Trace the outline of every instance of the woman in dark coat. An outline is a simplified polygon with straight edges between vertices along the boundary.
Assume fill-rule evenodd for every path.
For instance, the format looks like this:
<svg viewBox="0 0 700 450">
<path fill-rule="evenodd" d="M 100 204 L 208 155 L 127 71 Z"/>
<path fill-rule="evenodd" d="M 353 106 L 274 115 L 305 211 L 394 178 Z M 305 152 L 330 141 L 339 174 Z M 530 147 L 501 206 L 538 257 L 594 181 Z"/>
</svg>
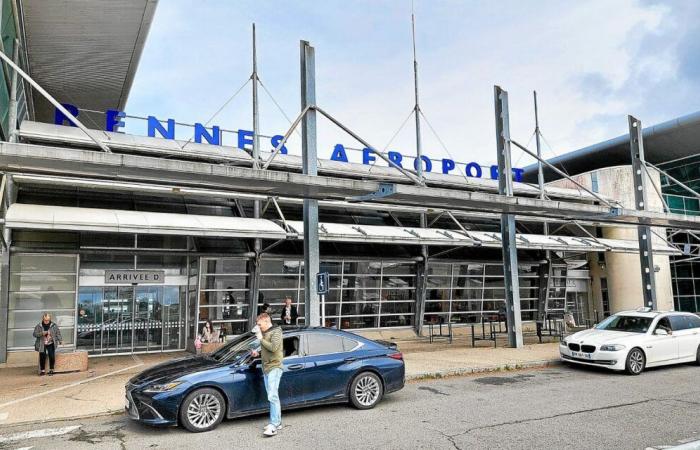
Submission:
<svg viewBox="0 0 700 450">
<path fill-rule="evenodd" d="M 55 362 L 55 351 L 58 345 L 62 344 L 62 337 L 58 325 L 52 321 L 49 313 L 42 314 L 42 321 L 36 325 L 33 334 L 35 338 L 35 351 L 39 352 L 39 376 L 45 375 L 45 365 L 47 354 L 49 361 L 49 375 L 53 375 Z"/>
</svg>

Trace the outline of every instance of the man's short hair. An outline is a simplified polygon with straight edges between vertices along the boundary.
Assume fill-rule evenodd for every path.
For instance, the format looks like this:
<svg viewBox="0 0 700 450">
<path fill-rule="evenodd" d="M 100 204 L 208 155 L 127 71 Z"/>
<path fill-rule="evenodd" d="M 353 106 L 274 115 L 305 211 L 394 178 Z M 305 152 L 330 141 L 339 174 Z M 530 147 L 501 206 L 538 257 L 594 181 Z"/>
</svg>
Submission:
<svg viewBox="0 0 700 450">
<path fill-rule="evenodd" d="M 269 314 L 265 312 L 258 314 L 256 321 L 259 320 L 270 320 L 271 322 L 271 318 Z"/>
<path fill-rule="evenodd" d="M 293 301 L 292 297 L 290 295 L 286 295 L 288 296 L 285 296 L 284 300 L 286 301 L 287 300 Z"/>
</svg>

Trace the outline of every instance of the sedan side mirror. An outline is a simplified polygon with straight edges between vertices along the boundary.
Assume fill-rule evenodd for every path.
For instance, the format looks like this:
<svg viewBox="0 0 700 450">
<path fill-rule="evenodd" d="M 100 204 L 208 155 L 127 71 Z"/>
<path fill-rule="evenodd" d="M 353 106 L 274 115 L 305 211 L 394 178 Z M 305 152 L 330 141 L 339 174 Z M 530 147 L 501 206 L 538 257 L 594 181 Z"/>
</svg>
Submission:
<svg viewBox="0 0 700 450">
<path fill-rule="evenodd" d="M 666 330 L 661 328 L 657 328 L 654 332 L 655 335 L 664 336 L 668 336 L 669 334 Z"/>
</svg>

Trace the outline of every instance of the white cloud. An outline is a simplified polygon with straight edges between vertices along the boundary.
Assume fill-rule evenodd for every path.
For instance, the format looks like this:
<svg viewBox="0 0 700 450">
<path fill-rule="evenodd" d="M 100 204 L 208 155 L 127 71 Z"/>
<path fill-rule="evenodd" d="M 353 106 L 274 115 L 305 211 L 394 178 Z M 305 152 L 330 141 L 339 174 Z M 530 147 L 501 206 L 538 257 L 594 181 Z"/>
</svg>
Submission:
<svg viewBox="0 0 700 450">
<path fill-rule="evenodd" d="M 541 129 L 558 153 L 612 137 L 626 129 L 626 114 L 649 109 L 644 103 L 644 91 L 633 97 L 624 91 L 632 78 L 642 70 L 657 83 L 676 76 L 678 61 L 672 47 L 644 58 L 643 44 L 648 37 L 663 34 L 670 22 L 670 6 L 641 4 L 635 0 L 575 2 L 466 2 L 425 0 L 416 3 L 422 108 L 458 161 L 495 162 L 493 85 L 498 83 L 510 92 L 511 136 L 526 143 L 533 130 L 532 89 L 539 91 Z M 292 117 L 299 111 L 298 39 L 309 39 L 316 48 L 317 96 L 319 103 L 379 148 L 386 143 L 413 107 L 412 67 L 410 41 L 410 2 L 335 1 L 321 3 L 308 1 L 291 5 L 285 2 L 214 3 L 177 1 L 160 3 L 126 111 L 134 114 L 155 113 L 187 122 L 206 121 L 250 74 L 250 21 L 258 23 L 260 77 Z M 221 115 L 217 123 L 228 128 L 250 128 L 251 98 L 247 88 Z M 261 90 L 262 132 L 273 133 L 284 132 L 288 124 Z M 335 142 L 355 145 L 343 133 L 319 119 L 319 155 L 327 158 Z M 392 147 L 410 155 L 415 149 L 413 121 L 409 122 Z M 447 156 L 426 125 L 423 129 L 425 152 L 434 157 Z M 520 166 L 531 160 L 522 157 Z"/>
</svg>

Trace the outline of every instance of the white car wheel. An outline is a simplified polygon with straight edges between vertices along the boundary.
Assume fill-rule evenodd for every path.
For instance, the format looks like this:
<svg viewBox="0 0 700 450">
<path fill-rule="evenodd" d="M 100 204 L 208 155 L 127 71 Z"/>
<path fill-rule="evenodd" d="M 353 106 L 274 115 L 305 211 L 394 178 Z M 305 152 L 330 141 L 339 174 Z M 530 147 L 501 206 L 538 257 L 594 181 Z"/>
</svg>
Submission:
<svg viewBox="0 0 700 450">
<path fill-rule="evenodd" d="M 641 349 L 637 348 L 633 348 L 629 353 L 627 357 L 626 364 L 626 372 L 632 375 L 637 375 L 641 374 L 645 367 L 646 361 L 645 355 Z"/>
</svg>

